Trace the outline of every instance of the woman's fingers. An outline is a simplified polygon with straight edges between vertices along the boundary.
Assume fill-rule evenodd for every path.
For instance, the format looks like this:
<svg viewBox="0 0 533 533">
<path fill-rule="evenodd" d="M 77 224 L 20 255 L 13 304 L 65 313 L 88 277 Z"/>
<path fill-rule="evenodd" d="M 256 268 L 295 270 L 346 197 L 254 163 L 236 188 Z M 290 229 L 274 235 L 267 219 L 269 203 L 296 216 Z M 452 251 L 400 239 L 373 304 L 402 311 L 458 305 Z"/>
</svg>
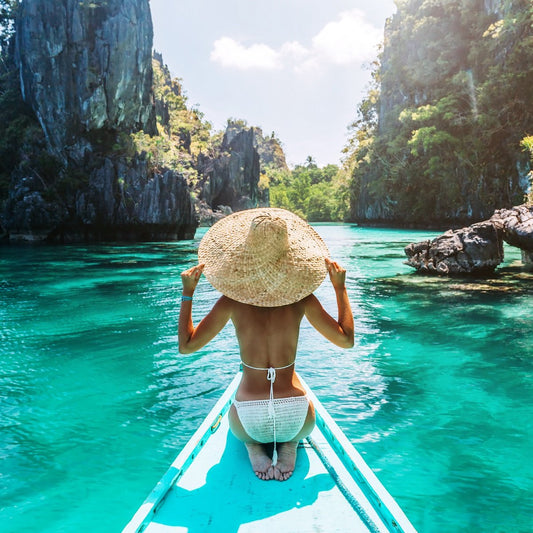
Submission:
<svg viewBox="0 0 533 533">
<path fill-rule="evenodd" d="M 197 265 L 190 268 L 182 272 L 181 275 L 183 277 L 192 277 L 199 278 L 201 274 L 203 271 L 205 264 L 200 264 L 202 265 Z"/>
<path fill-rule="evenodd" d="M 346 270 L 342 268 L 339 263 L 335 261 L 331 261 L 330 259 L 326 258 L 325 258 L 327 270 L 331 273 L 342 272 Z"/>
<path fill-rule="evenodd" d="M 343 285 L 345 281 L 346 271 L 340 264 L 335 261 L 331 261 L 329 258 L 325 258 L 327 269 L 331 280 L 334 286 L 339 286 Z"/>
<path fill-rule="evenodd" d="M 181 273 L 181 277 L 184 289 L 194 289 L 204 269 L 205 264 L 200 264 L 202 265 L 197 265 L 190 268 L 186 270 Z"/>
</svg>

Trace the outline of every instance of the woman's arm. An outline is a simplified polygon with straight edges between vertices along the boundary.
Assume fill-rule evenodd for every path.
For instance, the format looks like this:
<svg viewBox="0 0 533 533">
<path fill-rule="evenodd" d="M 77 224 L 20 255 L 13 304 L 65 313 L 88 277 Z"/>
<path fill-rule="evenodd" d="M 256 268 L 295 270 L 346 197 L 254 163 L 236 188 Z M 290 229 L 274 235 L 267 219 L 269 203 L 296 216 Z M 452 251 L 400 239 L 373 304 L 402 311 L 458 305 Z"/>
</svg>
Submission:
<svg viewBox="0 0 533 533">
<path fill-rule="evenodd" d="M 203 269 L 203 265 L 198 265 L 183 272 L 181 275 L 183 286 L 183 295 L 191 300 L 182 300 L 180 311 L 178 329 L 179 349 L 180 353 L 192 353 L 198 350 L 204 346 L 215 336 L 219 333 L 228 321 L 231 315 L 231 307 L 230 302 L 226 297 L 222 296 L 217 302 L 212 309 L 200 322 L 195 328 L 192 318 L 192 298 Z"/>
<path fill-rule="evenodd" d="M 350 348 L 354 345 L 354 322 L 350 304 L 345 287 L 345 283 L 346 271 L 337 263 L 326 259 L 326 263 L 329 275 L 336 294 L 338 313 L 338 319 L 337 321 L 326 312 L 318 300 L 314 295 L 309 296 L 305 302 L 305 315 L 313 327 L 328 339 L 339 347 Z"/>
</svg>

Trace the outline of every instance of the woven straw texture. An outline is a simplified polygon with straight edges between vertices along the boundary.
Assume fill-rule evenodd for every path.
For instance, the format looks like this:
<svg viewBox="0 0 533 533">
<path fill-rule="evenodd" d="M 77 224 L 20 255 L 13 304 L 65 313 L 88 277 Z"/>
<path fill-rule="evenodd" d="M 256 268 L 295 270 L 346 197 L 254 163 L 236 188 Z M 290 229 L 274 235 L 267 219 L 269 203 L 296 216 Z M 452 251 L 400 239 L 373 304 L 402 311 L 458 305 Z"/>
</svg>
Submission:
<svg viewBox="0 0 533 533">
<path fill-rule="evenodd" d="M 199 262 L 205 264 L 204 274 L 213 287 L 223 294 L 239 302 L 262 307 L 274 307 L 291 304 L 306 297 L 319 287 L 327 273 L 324 258 L 329 256 L 327 247 L 320 237 L 309 224 L 296 215 L 286 210 L 273 208 L 258 208 L 235 213 L 222 219 L 210 228 L 201 241 L 198 252 Z"/>
</svg>

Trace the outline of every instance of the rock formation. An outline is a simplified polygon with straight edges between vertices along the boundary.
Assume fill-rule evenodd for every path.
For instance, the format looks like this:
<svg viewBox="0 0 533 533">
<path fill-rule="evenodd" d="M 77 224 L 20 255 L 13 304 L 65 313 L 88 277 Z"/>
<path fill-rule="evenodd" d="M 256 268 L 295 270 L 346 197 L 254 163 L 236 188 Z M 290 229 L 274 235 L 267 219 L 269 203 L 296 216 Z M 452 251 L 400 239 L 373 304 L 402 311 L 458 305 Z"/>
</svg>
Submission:
<svg viewBox="0 0 533 533">
<path fill-rule="evenodd" d="M 405 263 L 423 273 L 446 275 L 480 273 L 491 272 L 504 260 L 503 241 L 522 250 L 523 261 L 528 265 L 532 264 L 533 252 L 533 206 L 520 205 L 509 209 L 497 210 L 490 219 L 458 230 L 450 230 L 435 239 L 416 243 L 412 243 L 404 249 L 408 259 Z"/>
<path fill-rule="evenodd" d="M 47 0 L 34 0 L 21 2 L 16 29 L 16 53 L 23 97 L 35 111 L 51 148 L 57 155 L 79 159 L 81 150 L 93 131 L 102 129 L 128 131 L 144 130 L 155 134 L 155 124 L 151 93 L 152 79 L 151 61 L 153 33 L 149 2 L 145 0 L 111 0 L 105 1 L 69 0 L 61 2 L 51 2 Z"/>
<path fill-rule="evenodd" d="M 14 172 L 1 223 L 11 239 L 75 241 L 84 240 L 167 240 L 193 237 L 197 222 L 187 182 L 180 173 L 148 165 L 146 154 L 133 151 L 129 135 L 141 129 L 150 134 L 156 133 L 152 88 L 152 25 L 148 0 L 66 0 L 59 2 L 44 0 L 22 0 L 16 26 L 16 54 L 23 97 L 33 110 L 44 132 L 48 151 L 58 161 L 56 174 L 50 178 L 44 178 L 28 165 L 22 165 Z"/>
<path fill-rule="evenodd" d="M 504 257 L 502 241 L 499 232 L 491 222 L 481 222 L 468 227 L 457 230 L 450 230 L 431 241 L 423 241 L 419 243 L 412 243 L 405 248 L 405 252 L 408 257 L 406 264 L 415 268 L 420 272 L 446 275 L 479 272 L 491 272 L 502 262 Z"/>
<path fill-rule="evenodd" d="M 248 127 L 243 124 L 230 122 L 225 132 L 220 148 L 215 156 L 200 155 L 198 162 L 198 173 L 200 177 L 198 188 L 200 200 L 211 207 L 213 211 L 227 210 L 236 211 L 259 206 L 260 202 L 258 185 L 260 176 L 261 162 L 258 147 L 262 140 L 262 131 L 258 128 Z M 213 216 L 209 213 L 207 219 Z"/>
<path fill-rule="evenodd" d="M 517 247 L 524 251 L 533 252 L 533 206 L 522 205 L 507 209 L 496 210 L 490 221 L 503 233 L 503 239 L 509 244 Z"/>
</svg>

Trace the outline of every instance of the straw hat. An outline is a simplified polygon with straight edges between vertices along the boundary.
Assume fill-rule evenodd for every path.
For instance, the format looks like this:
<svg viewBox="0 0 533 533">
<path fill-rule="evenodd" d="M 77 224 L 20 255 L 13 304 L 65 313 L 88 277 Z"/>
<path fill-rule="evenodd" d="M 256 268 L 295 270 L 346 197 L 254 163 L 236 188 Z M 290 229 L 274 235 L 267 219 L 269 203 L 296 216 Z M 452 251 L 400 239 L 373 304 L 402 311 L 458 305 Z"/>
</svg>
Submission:
<svg viewBox="0 0 533 533">
<path fill-rule="evenodd" d="M 243 303 L 264 307 L 273 307 L 291 304 L 306 297 L 319 287 L 327 273 L 325 259 L 329 254 L 327 247 L 320 237 L 309 224 L 296 215 L 286 210 L 274 208 L 259 208 L 234 213 L 220 220 L 212 226 L 204 236 L 198 250 L 199 262 L 205 264 L 204 273 L 214 288 L 230 298 Z"/>
</svg>

